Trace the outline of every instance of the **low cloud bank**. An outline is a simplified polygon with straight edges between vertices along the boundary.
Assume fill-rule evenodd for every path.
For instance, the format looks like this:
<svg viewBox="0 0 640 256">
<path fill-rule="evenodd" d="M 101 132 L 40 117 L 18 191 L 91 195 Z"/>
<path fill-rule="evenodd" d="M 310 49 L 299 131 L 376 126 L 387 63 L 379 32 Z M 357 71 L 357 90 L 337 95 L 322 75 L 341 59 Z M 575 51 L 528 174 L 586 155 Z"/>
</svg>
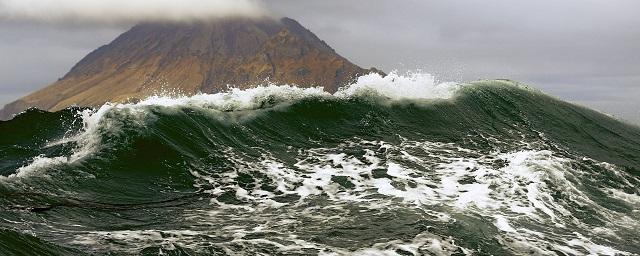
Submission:
<svg viewBox="0 0 640 256">
<path fill-rule="evenodd" d="M 0 19 L 19 21 L 54 22 L 114 23 L 148 21 L 189 21 L 221 18 L 234 16 L 251 17 L 257 17 L 265 15 L 264 9 L 258 0 L 0 0 Z"/>
</svg>

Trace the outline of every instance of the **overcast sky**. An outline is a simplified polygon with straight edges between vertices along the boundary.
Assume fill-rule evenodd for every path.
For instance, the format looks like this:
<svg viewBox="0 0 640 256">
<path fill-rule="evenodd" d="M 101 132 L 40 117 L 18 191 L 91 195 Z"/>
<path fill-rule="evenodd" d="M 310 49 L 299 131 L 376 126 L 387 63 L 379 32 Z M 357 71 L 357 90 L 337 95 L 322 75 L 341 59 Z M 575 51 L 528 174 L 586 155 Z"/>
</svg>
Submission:
<svg viewBox="0 0 640 256">
<path fill-rule="evenodd" d="M 638 0 L 545 0 L 529 1 L 507 0 L 457 0 L 437 1 L 415 0 L 325 0 L 321 1 L 273 0 L 263 4 L 273 12 L 296 19 L 328 43 L 342 55 L 364 67 L 378 67 L 388 72 L 394 70 L 401 72 L 419 70 L 434 74 L 444 81 L 466 81 L 480 79 L 507 78 L 527 83 L 557 97 L 605 112 L 640 125 L 640 4 Z M 127 23 L 53 23 L 23 20 L 0 20 L 0 104 L 4 104 L 52 82 L 63 75 L 81 58 L 95 48 L 109 42 L 132 25 Z"/>
</svg>

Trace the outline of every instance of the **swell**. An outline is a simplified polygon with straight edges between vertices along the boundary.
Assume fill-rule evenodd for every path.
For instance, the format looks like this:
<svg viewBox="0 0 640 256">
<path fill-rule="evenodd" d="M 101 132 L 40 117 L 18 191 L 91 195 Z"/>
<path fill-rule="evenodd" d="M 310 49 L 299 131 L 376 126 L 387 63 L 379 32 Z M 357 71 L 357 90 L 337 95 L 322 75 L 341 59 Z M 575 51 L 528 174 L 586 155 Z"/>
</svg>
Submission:
<svg viewBox="0 0 640 256">
<path fill-rule="evenodd" d="M 62 256 L 83 255 L 80 251 L 62 247 L 42 240 L 30 235 L 20 233 L 15 231 L 0 229 L 0 250 L 2 254 L 7 256 L 32 255 L 58 255 Z"/>
<path fill-rule="evenodd" d="M 640 248 L 622 239 L 634 239 L 633 228 L 638 226 L 636 207 L 639 203 L 640 129 L 591 110 L 561 101 L 512 81 L 481 81 L 468 84 L 442 84 L 422 75 L 404 77 L 393 74 L 385 78 L 369 76 L 333 95 L 314 89 L 274 86 L 218 94 L 187 97 L 154 97 L 135 104 L 105 105 L 98 109 L 75 109 L 52 113 L 29 111 L 8 122 L 0 123 L 0 132 L 17 135 L 2 138 L 2 176 L 0 180 L 0 218 L 9 221 L 1 225 L 6 228 L 39 231 L 39 238 L 82 247 L 133 237 L 140 240 L 126 240 L 137 250 L 157 250 L 158 242 L 142 243 L 163 236 L 190 237 L 192 232 L 175 223 L 175 215 L 184 216 L 189 229 L 199 229 L 200 222 L 215 226 L 224 220 L 211 221 L 202 210 L 230 211 L 246 222 L 268 220 L 274 210 L 294 219 L 281 207 L 291 207 L 295 213 L 314 206 L 325 206 L 330 202 L 355 202 L 365 208 L 377 202 L 391 209 L 389 214 L 406 216 L 406 228 L 391 227 L 400 236 L 414 237 L 412 243 L 427 245 L 436 237 L 454 236 L 461 248 L 485 248 L 497 253 L 522 252 L 514 240 L 569 253 L 595 248 L 637 252 Z M 336 239 L 317 243 L 346 254 L 372 246 L 372 242 L 364 239 L 349 246 Z M 56 236 L 38 221 L 43 217 L 62 226 L 74 240 Z M 618 236 L 598 236 L 587 232 L 595 226 L 613 227 Z M 516 234 L 515 230 L 531 230 L 530 234 L 544 233 L 547 244 L 535 242 L 531 236 Z M 421 219 L 438 210 L 437 218 L 463 220 L 444 224 Z M 487 229 L 489 233 L 507 232 L 506 240 L 499 240 L 476 229 Z M 421 210 L 396 208 L 396 202 L 416 206 Z M 589 236 L 567 240 L 577 230 Z M 495 209 L 517 202 L 511 212 Z M 455 243 L 442 240 L 444 247 L 456 248 Z M 457 211 L 471 208 L 473 215 Z M 385 241 L 384 246 L 396 246 L 393 241 Z M 572 244 L 572 248 L 561 247 L 562 242 Z M 399 201 L 376 201 L 386 197 Z M 379 220 L 391 224 L 395 218 Z M 74 220 L 71 226 L 63 224 L 70 219 Z"/>
<path fill-rule="evenodd" d="M 253 91 L 235 91 L 229 94 L 206 95 L 178 98 L 155 97 L 137 104 L 121 105 L 106 105 L 97 110 L 69 109 L 54 113 L 30 110 L 9 121 L 0 123 L 0 133 L 12 135 L 0 137 L 0 152 L 3 160 L 0 164 L 0 174 L 8 176 L 39 162 L 71 162 L 100 159 L 107 162 L 122 157 L 130 164 L 151 155 L 167 160 L 180 158 L 195 159 L 212 154 L 226 147 L 232 147 L 252 152 L 252 148 L 305 147 L 335 144 L 349 138 L 380 139 L 397 140 L 398 136 L 450 143 L 467 143 L 466 138 L 475 137 L 473 143 L 486 148 L 506 146 L 522 140 L 533 142 L 547 141 L 551 144 L 599 160 L 623 166 L 631 173 L 638 174 L 640 163 L 640 129 L 589 109 L 558 100 L 513 82 L 502 81 L 482 81 L 464 85 L 445 85 L 432 83 L 432 87 L 446 87 L 421 95 L 410 94 L 425 89 L 407 87 L 404 83 L 383 87 L 369 81 L 362 83 L 370 86 L 352 86 L 332 96 L 317 89 L 299 89 L 291 87 L 274 86 Z"/>
</svg>

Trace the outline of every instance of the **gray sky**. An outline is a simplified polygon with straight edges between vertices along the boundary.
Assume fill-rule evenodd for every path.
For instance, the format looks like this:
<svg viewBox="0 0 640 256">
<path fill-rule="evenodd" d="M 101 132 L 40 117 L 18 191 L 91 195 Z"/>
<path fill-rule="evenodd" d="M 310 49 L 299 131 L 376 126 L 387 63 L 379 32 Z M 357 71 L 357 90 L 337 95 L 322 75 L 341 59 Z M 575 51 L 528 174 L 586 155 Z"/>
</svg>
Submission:
<svg viewBox="0 0 640 256">
<path fill-rule="evenodd" d="M 364 67 L 376 66 L 386 71 L 397 70 L 401 72 L 419 69 L 436 75 L 443 81 L 466 81 L 480 79 L 507 78 L 527 83 L 557 97 L 591 107 L 640 125 L 640 14 L 640 0 L 544 0 L 530 1 L 508 0 L 449 0 L 445 1 L 407 0 L 326 0 L 322 1 L 272 0 L 263 4 L 274 12 L 296 19 L 336 49 L 339 53 Z M 0 104 L 4 104 L 29 92 L 53 82 L 90 51 L 112 40 L 133 24 L 119 23 L 102 24 L 94 22 L 85 25 L 12 20 L 0 22 Z"/>
</svg>

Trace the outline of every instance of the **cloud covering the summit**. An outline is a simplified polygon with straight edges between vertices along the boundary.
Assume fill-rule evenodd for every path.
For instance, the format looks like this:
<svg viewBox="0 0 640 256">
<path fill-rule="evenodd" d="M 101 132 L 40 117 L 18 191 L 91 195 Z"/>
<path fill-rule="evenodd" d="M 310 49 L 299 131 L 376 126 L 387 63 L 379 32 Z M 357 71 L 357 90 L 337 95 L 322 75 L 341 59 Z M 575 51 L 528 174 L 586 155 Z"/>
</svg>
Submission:
<svg viewBox="0 0 640 256">
<path fill-rule="evenodd" d="M 0 0 L 0 20 L 47 22 L 109 23 L 133 22 L 146 21 L 186 21 L 221 18 L 232 16 L 245 16 L 252 17 L 264 15 L 264 8 L 258 0 L 80 0 Z"/>
</svg>

